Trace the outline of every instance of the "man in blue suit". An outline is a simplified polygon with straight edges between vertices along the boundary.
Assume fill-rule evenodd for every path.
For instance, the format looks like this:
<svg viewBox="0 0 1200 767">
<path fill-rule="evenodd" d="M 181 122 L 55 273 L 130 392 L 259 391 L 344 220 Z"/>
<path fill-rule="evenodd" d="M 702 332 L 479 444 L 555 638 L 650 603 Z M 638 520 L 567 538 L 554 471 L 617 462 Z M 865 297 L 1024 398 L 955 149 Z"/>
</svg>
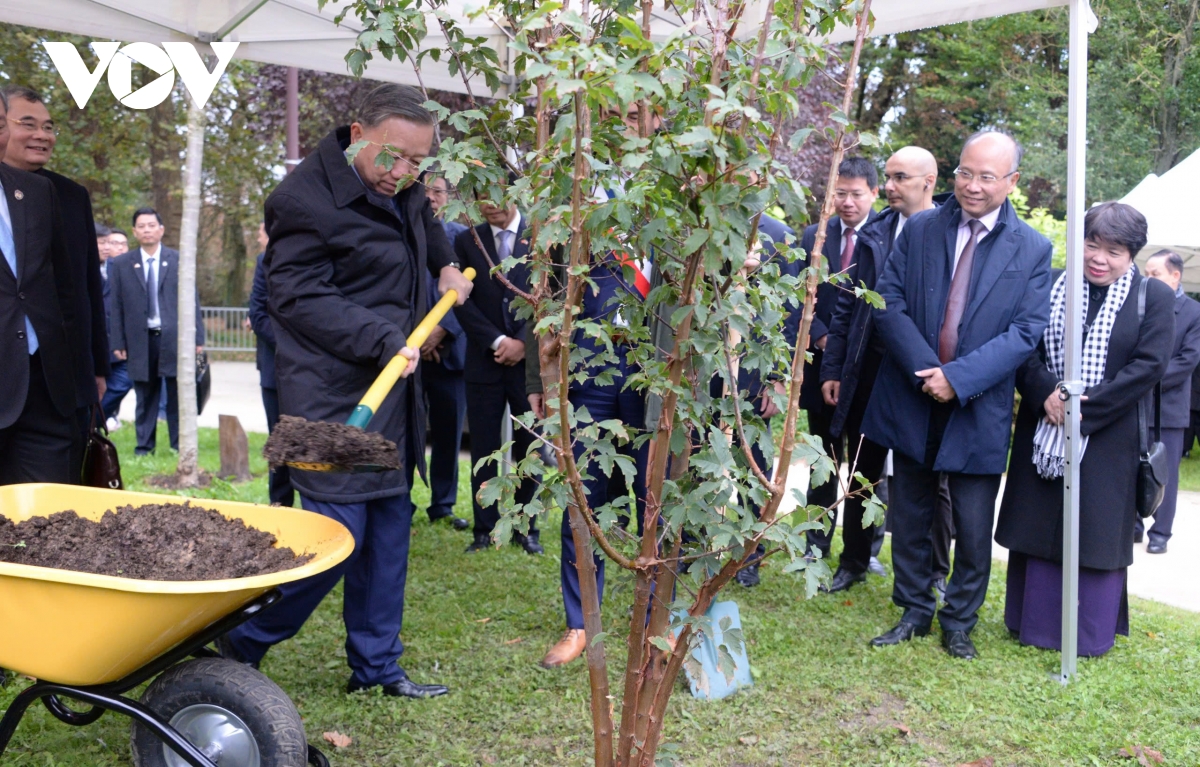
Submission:
<svg viewBox="0 0 1200 767">
<path fill-rule="evenodd" d="M 269 240 L 264 223 L 260 223 L 257 240 L 262 252 L 257 256 L 248 311 L 248 316 L 256 341 L 256 366 L 260 374 L 260 385 L 269 433 L 273 431 L 279 420 L 279 402 L 275 370 L 276 337 L 268 308 L 268 283 L 263 263 Z M 286 465 L 269 470 L 269 500 L 273 504 L 289 507 L 294 506 L 294 491 Z"/>
<path fill-rule="evenodd" d="M 896 627 L 872 640 L 874 646 L 892 645 L 929 633 L 935 612 L 941 625 L 943 645 L 954 658 L 972 659 L 977 655 L 970 636 L 989 583 L 995 499 L 1006 464 L 1010 438 L 1016 369 L 1036 347 L 1048 322 L 1052 245 L 1018 218 L 1007 197 L 1017 184 L 1022 148 L 1009 134 L 985 130 L 966 139 L 955 173 L 955 197 L 941 207 L 917 213 L 907 221 L 877 285 L 886 307 L 875 312 L 875 324 L 887 350 L 864 418 L 863 431 L 870 440 L 895 452 L 891 491 L 893 526 L 894 603 L 905 611 Z M 957 542 L 954 566 L 940 613 L 932 589 L 931 525 L 936 506 L 940 472 L 947 473 Z"/>
</svg>

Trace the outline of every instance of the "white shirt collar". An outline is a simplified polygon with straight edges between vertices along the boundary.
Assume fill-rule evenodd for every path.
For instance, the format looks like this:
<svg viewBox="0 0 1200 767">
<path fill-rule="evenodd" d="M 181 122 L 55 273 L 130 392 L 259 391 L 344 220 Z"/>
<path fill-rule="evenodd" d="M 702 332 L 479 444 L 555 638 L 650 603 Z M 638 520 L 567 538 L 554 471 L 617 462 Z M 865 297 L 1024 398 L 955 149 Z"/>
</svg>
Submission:
<svg viewBox="0 0 1200 767">
<path fill-rule="evenodd" d="M 894 239 L 898 238 L 904 227 L 908 219 L 906 215 L 902 213 L 898 213 L 898 220 L 895 228 Z"/>
<path fill-rule="evenodd" d="M 514 237 L 520 233 L 519 230 L 522 219 L 521 215 L 518 210 L 517 215 L 513 217 L 512 221 L 504 228 L 500 228 L 492 225 L 491 230 L 494 240 L 499 241 L 500 234 L 505 231 L 509 231 L 513 233 Z"/>
<path fill-rule="evenodd" d="M 984 226 L 986 231 L 990 233 L 996 226 L 1000 214 L 1001 208 L 997 208 L 978 219 Z M 964 211 L 962 214 L 960 222 L 960 228 L 966 227 L 971 217 Z"/>
<path fill-rule="evenodd" d="M 143 266 L 148 258 L 159 258 L 162 252 L 162 247 L 161 242 L 156 247 L 155 252 L 148 252 L 144 246 L 139 248 L 141 255 Z"/>
<path fill-rule="evenodd" d="M 856 234 L 861 230 L 862 226 L 866 224 L 870 217 L 870 211 L 856 226 L 852 227 Z M 839 217 L 838 219 L 841 225 L 841 237 L 845 237 L 846 230 L 848 227 L 844 220 Z"/>
</svg>

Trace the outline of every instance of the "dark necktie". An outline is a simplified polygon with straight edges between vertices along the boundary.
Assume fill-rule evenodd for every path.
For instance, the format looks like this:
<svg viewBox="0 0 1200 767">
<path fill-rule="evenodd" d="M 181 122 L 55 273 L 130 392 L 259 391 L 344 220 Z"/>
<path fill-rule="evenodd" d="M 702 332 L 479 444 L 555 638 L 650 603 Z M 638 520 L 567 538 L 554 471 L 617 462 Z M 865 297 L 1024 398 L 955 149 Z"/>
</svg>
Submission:
<svg viewBox="0 0 1200 767">
<path fill-rule="evenodd" d="M 148 318 L 153 319 L 158 317 L 159 313 L 157 289 L 157 271 L 155 267 L 155 258 L 152 257 L 147 259 L 146 277 L 146 286 L 148 298 Z"/>
<path fill-rule="evenodd" d="M 832 271 L 839 272 L 844 270 L 850 265 L 852 256 L 853 255 L 856 236 L 856 231 L 851 228 L 844 228 L 844 235 L 845 242 L 841 256 L 841 261 L 837 269 Z"/>
<path fill-rule="evenodd" d="M 956 358 L 959 338 L 959 327 L 968 301 L 973 260 L 980 234 L 984 229 L 982 222 L 977 219 L 967 221 L 971 234 L 960 256 L 952 279 L 943 322 L 939 335 L 938 357 L 942 364 L 947 364 Z"/>
<path fill-rule="evenodd" d="M 507 269 L 502 265 L 504 260 L 512 256 L 512 241 L 515 235 L 511 230 L 505 230 L 498 233 L 497 254 L 501 272 L 507 276 Z M 502 287 L 502 302 L 506 335 L 513 337 L 518 333 L 517 326 L 517 321 L 511 306 L 511 297 L 508 290 Z"/>
</svg>

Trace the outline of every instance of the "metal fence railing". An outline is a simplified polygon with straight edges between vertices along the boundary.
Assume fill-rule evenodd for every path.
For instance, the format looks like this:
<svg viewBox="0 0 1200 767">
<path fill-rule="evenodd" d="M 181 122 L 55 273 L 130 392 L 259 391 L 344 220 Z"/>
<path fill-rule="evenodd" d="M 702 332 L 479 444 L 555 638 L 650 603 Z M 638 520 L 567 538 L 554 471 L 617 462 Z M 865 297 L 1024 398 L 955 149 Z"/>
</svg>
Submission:
<svg viewBox="0 0 1200 767">
<path fill-rule="evenodd" d="M 244 307 L 200 307 L 206 335 L 206 349 L 215 352 L 255 351 L 256 346 L 255 336 L 248 323 L 248 309 Z"/>
</svg>

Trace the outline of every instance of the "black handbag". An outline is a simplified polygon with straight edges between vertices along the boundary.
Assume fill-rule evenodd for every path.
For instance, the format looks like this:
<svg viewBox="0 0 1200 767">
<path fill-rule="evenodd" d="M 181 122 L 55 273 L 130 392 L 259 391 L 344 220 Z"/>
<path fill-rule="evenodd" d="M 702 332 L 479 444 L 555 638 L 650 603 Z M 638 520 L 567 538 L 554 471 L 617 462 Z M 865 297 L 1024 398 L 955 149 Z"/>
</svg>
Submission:
<svg viewBox="0 0 1200 767">
<path fill-rule="evenodd" d="M 98 415 L 100 409 L 98 405 L 93 405 L 90 411 L 90 421 L 81 474 L 81 483 L 85 486 L 119 490 L 123 489 L 118 452 L 114 444 L 108 439 L 103 417 Z"/>
<path fill-rule="evenodd" d="M 202 352 L 197 355 L 196 362 L 197 415 L 201 414 L 210 397 L 211 389 L 211 371 L 206 352 Z"/>
<path fill-rule="evenodd" d="M 1137 511 L 1142 518 L 1150 518 L 1162 503 L 1169 474 L 1169 462 L 1167 452 L 1161 440 L 1161 381 L 1155 384 L 1153 395 L 1154 410 L 1153 419 L 1153 438 L 1151 442 L 1147 422 L 1145 397 L 1138 402 L 1139 459 L 1136 495 Z M 1144 318 L 1147 278 L 1143 278 L 1139 286 L 1138 301 L 1139 322 Z"/>
</svg>

